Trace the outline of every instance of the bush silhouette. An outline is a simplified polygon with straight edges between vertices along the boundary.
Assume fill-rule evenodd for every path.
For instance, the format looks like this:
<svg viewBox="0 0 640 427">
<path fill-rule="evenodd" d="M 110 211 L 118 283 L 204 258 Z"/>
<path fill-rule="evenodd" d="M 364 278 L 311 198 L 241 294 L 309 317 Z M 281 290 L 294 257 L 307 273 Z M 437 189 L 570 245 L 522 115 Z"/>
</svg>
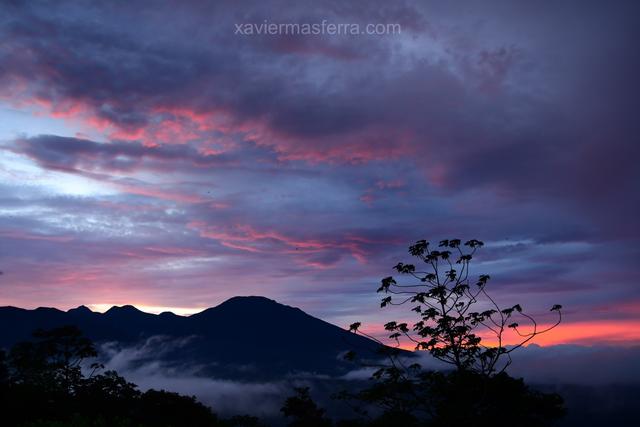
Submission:
<svg viewBox="0 0 640 427">
<path fill-rule="evenodd" d="M 290 427 L 330 427 L 332 424 L 330 420 L 325 417 L 325 411 L 317 406 L 315 402 L 311 398 L 308 387 L 294 388 L 295 395 L 287 398 L 281 410 L 285 417 L 293 419 L 289 424 Z"/>
</svg>

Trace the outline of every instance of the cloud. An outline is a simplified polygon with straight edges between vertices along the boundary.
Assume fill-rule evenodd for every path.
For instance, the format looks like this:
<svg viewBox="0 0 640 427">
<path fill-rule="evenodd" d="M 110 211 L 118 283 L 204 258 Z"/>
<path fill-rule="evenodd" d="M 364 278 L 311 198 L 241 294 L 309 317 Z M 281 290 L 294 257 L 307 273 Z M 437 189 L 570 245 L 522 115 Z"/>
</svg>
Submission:
<svg viewBox="0 0 640 427">
<path fill-rule="evenodd" d="M 325 4 L 321 16 L 357 22 L 397 19 L 408 27 L 398 38 L 286 38 L 287 43 L 323 51 L 322 45 L 360 54 L 344 60 L 332 54 L 308 55 L 306 48 L 268 49 L 281 38 L 233 36 L 230 24 L 235 20 L 261 19 L 271 15 L 269 7 L 257 4 L 253 13 L 244 15 L 230 4 L 220 5 L 210 15 L 221 25 L 203 24 L 200 43 L 192 43 L 177 30 L 202 23 L 203 5 L 185 4 L 177 15 L 171 5 L 161 5 L 146 19 L 133 14 L 127 20 L 140 21 L 123 29 L 119 6 L 105 5 L 82 9 L 61 3 L 53 14 L 35 7 L 9 6 L 13 17 L 4 27 L 3 80 L 22 82 L 8 96 L 14 101 L 35 102 L 56 114 L 88 117 L 114 138 L 133 139 L 149 145 L 197 142 L 201 144 L 212 137 L 237 135 L 238 139 L 274 150 L 279 158 L 316 162 L 366 162 L 399 157 L 420 167 L 431 184 L 455 191 L 477 188 L 508 192 L 513 197 L 532 197 L 582 213 L 615 237 L 638 234 L 632 219 L 640 205 L 630 186 L 637 177 L 628 161 L 638 154 L 632 136 L 637 130 L 632 117 L 621 107 L 631 102 L 624 83 L 640 63 L 621 53 L 629 47 L 635 31 L 627 19 L 634 7 L 630 2 L 602 13 L 596 5 L 581 5 L 580 18 L 570 25 L 574 32 L 558 34 L 575 4 L 569 2 L 558 14 L 534 8 L 523 15 L 517 8 L 500 5 L 485 8 L 471 7 L 469 16 L 455 16 L 448 6 L 406 4 L 381 7 L 384 12 Z M 176 26 L 174 37 L 157 37 L 156 27 L 167 13 L 173 14 Z M 281 21 L 319 18 L 301 6 L 278 14 Z M 617 29 L 601 35 L 590 31 L 592 21 Z M 136 164 L 126 155 L 108 166 L 126 168 Z M 90 15 L 101 14 L 101 25 L 88 25 Z M 161 149 L 147 153 L 158 156 L 181 153 Z M 605 79 L 606 70 L 614 70 L 619 79 Z M 201 156 L 203 167 L 218 158 Z M 478 30 L 476 23 L 484 19 L 492 23 Z M 627 200 L 627 208 L 618 208 L 614 200 Z M 597 97 L 599 109 L 587 107 Z M 550 22 L 543 31 L 537 23 Z M 510 24 L 517 18 L 518 28 Z"/>
<path fill-rule="evenodd" d="M 162 362 L 162 357 L 171 352 L 181 350 L 191 338 L 174 338 L 159 336 L 153 336 L 133 346 L 123 347 L 116 343 L 104 343 L 100 348 L 100 357 L 104 358 L 105 369 L 113 369 L 128 380 L 139 386 L 141 390 L 154 389 L 162 389 L 196 397 L 202 402 L 209 406 L 217 413 L 226 416 L 247 414 L 262 417 L 279 417 L 281 407 L 285 398 L 292 393 L 293 387 L 308 383 L 309 380 L 292 378 L 269 382 L 236 381 L 225 379 L 218 379 L 199 374 L 199 367 L 191 365 L 186 360 L 181 360 L 179 365 Z"/>
<path fill-rule="evenodd" d="M 226 2 L 144 3 L 134 12 L 122 4 L 97 3 L 90 6 L 61 1 L 47 7 L 19 2 L 1 5 L 0 98 L 3 106 L 26 113 L 35 124 L 42 116 L 64 122 L 69 135 L 31 135 L 28 127 L 3 142 L 0 154 L 0 223 L 3 239 L 3 298 L 16 305 L 69 305 L 69 288 L 78 304 L 144 302 L 148 305 L 214 305 L 240 288 L 313 308 L 338 323 L 353 309 L 378 317 L 374 296 L 364 298 L 406 253 L 406 246 L 419 238 L 477 237 L 490 242 L 521 242 L 487 249 L 478 257 L 479 269 L 495 277 L 495 291 L 509 299 L 523 295 L 535 310 L 553 300 L 569 307 L 571 320 L 584 321 L 596 306 L 598 320 L 618 320 L 617 304 L 637 300 L 638 194 L 636 89 L 639 61 L 635 55 L 637 3 L 625 1 L 613 7 L 568 0 L 552 10 L 538 5 L 469 2 L 463 9 L 441 2 L 373 2 L 364 7 L 336 2 L 299 2 L 294 6 L 256 1 L 242 7 Z M 233 34 L 234 22 L 312 22 L 324 19 L 336 22 L 399 22 L 403 33 L 379 37 L 240 37 Z"/>
</svg>

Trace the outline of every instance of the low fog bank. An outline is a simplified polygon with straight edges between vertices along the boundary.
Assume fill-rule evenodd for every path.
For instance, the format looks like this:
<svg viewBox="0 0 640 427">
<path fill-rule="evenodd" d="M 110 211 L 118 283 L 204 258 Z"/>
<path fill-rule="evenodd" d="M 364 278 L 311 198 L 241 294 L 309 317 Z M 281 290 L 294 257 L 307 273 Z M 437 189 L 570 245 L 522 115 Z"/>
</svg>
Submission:
<svg viewBox="0 0 640 427">
<path fill-rule="evenodd" d="M 123 375 L 130 381 L 138 385 L 143 390 L 152 389 L 164 389 L 185 395 L 196 396 L 198 400 L 213 408 L 216 413 L 226 416 L 245 414 L 268 418 L 278 416 L 285 396 L 291 395 L 293 386 L 284 381 L 268 383 L 249 383 L 199 377 L 187 372 L 183 375 L 168 375 L 159 369 L 154 371 L 142 370 L 124 371 Z"/>
<path fill-rule="evenodd" d="M 115 343 L 105 343 L 100 346 L 100 352 L 106 368 L 115 370 L 144 390 L 151 388 L 168 390 L 187 395 L 193 395 L 222 415 L 248 414 L 268 418 L 278 417 L 285 398 L 293 394 L 293 387 L 310 386 L 314 396 L 323 406 L 340 406 L 331 402 L 330 395 L 342 388 L 352 386 L 371 377 L 372 369 L 356 368 L 341 378 L 329 378 L 306 373 L 298 373 L 271 381 L 256 381 L 221 379 L 203 375 L 204 367 L 191 364 L 186 360 L 179 363 L 163 361 L 163 355 L 169 353 L 175 354 L 190 341 L 189 337 L 179 339 L 157 336 L 148 339 L 135 346 L 122 347 Z M 509 369 L 511 376 L 522 377 L 530 384 L 566 395 L 568 406 L 574 406 L 592 397 L 612 395 L 612 390 L 618 390 L 623 394 L 628 386 L 634 394 L 640 389 L 640 346 L 629 347 L 561 345 L 546 347 L 531 345 L 513 353 L 513 363 Z M 434 359 L 425 351 L 418 355 L 420 365 L 427 369 L 447 369 L 446 365 Z"/>
<path fill-rule="evenodd" d="M 161 389 L 191 396 L 196 396 L 198 400 L 208 405 L 217 413 L 223 416 L 246 414 L 268 419 L 281 417 L 280 410 L 286 398 L 294 394 L 294 387 L 310 387 L 320 403 L 330 404 L 330 393 L 322 382 L 333 381 L 325 376 L 318 376 L 308 373 L 297 373 L 272 381 L 253 381 L 218 378 L 203 375 L 209 366 L 215 366 L 215 360 L 208 366 L 193 364 L 186 360 L 179 364 L 162 358 L 168 354 L 174 354 L 189 343 L 191 337 L 177 339 L 161 336 L 155 336 L 140 342 L 134 346 L 120 346 L 117 342 L 102 343 L 98 349 L 105 369 L 115 370 L 129 381 L 135 383 L 141 390 L 154 389 Z M 334 379 L 335 383 L 343 380 Z"/>
</svg>

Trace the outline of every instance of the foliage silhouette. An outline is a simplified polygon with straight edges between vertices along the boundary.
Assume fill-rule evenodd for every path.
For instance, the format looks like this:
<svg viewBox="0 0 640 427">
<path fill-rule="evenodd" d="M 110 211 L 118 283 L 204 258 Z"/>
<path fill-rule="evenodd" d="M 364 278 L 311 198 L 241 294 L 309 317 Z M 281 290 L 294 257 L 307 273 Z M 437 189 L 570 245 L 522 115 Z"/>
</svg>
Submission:
<svg viewBox="0 0 640 427">
<path fill-rule="evenodd" d="M 358 411 L 369 420 L 367 425 L 388 426 L 398 425 L 411 426 L 460 426 L 479 425 L 537 427 L 550 426 L 565 414 L 562 397 L 553 393 L 544 393 L 528 388 L 521 379 L 514 379 L 504 372 L 489 377 L 470 371 L 453 371 L 446 372 L 421 371 L 409 376 L 399 376 L 383 375 L 376 379 L 371 386 L 355 393 L 342 392 L 337 397 L 357 406 Z"/>
<path fill-rule="evenodd" d="M 490 275 L 481 274 L 474 286 L 469 279 L 470 263 L 478 249 L 485 245 L 480 240 L 472 239 L 463 244 L 471 250 L 464 252 L 459 239 L 441 240 L 438 250 L 430 248 L 430 243 L 422 239 L 409 247 L 409 253 L 420 260 L 425 268 L 418 268 L 412 264 L 399 263 L 393 268 L 401 274 L 410 276 L 418 280 L 419 284 L 398 284 L 392 275 L 383 279 L 377 291 L 387 294 L 381 301 L 381 307 L 411 303 L 416 305 L 411 309 L 419 319 L 410 329 L 407 323 L 392 321 L 385 324 L 385 330 L 392 332 L 388 337 L 400 344 L 400 338 L 405 338 L 414 344 L 416 350 L 427 350 L 437 359 L 453 366 L 460 371 L 470 371 L 488 376 L 505 371 L 512 361 L 510 354 L 536 337 L 557 327 L 562 320 L 561 305 L 553 305 L 550 310 L 557 313 L 558 319 L 553 325 L 541 329 L 535 319 L 518 304 L 504 308 L 500 307 L 486 290 Z M 511 328 L 521 339 L 508 347 L 505 342 L 505 334 Z M 532 328 L 528 331 L 521 330 L 517 317 L 529 322 Z M 485 345 L 480 335 L 491 335 L 496 344 Z M 361 324 L 357 322 L 350 326 L 351 331 L 373 338 L 359 330 Z M 475 306 L 485 307 L 483 311 L 473 311 Z M 393 296 L 400 297 L 400 301 L 394 300 Z"/>
<path fill-rule="evenodd" d="M 6 356 L 4 351 L 0 351 L 0 401 L 2 405 L 2 426 L 13 426 L 49 427 L 58 426 L 96 427 L 105 426 L 140 427 L 152 426 L 169 427 L 191 426 L 195 427 L 242 426 L 259 426 L 258 420 L 253 417 L 241 416 L 226 420 L 220 419 L 206 406 L 197 402 L 195 398 L 161 390 L 139 391 L 136 385 L 127 381 L 114 371 L 98 372 L 103 366 L 86 363 L 97 354 L 92 342 L 83 336 L 79 329 L 71 325 L 46 331 L 39 330 L 34 333 L 35 341 L 16 344 Z M 84 375 L 83 368 L 88 368 L 88 376 Z"/>
<path fill-rule="evenodd" d="M 82 377 L 81 364 L 85 359 L 95 357 L 97 353 L 91 341 L 83 336 L 80 330 L 74 326 L 65 326 L 47 331 L 43 330 L 36 330 L 33 334 L 37 341 L 20 343 L 13 347 L 9 355 L 10 364 L 13 368 L 10 373 L 13 382 L 18 384 L 35 385 L 45 389 L 64 391 L 72 393 L 80 386 Z M 98 365 L 91 365 L 94 370 Z"/>
<path fill-rule="evenodd" d="M 325 417 L 325 410 L 318 407 L 316 403 L 311 398 L 308 387 L 303 387 L 299 388 L 294 388 L 295 395 L 287 398 L 281 410 L 285 417 L 293 419 L 289 424 L 290 427 L 330 427 L 332 424 L 330 420 Z"/>
<path fill-rule="evenodd" d="M 366 407 L 378 409 L 376 422 L 381 426 L 401 419 L 404 425 L 462 426 L 471 425 L 511 425 L 515 418 L 518 426 L 548 426 L 564 414 L 562 398 L 555 394 L 543 394 L 528 388 L 522 380 L 511 378 L 505 371 L 512 362 L 511 354 L 536 337 L 558 326 L 562 320 L 561 305 L 554 305 L 550 310 L 557 313 L 557 321 L 550 326 L 541 329 L 533 317 L 525 312 L 520 303 L 502 309 L 486 290 L 490 276 L 483 273 L 473 285 L 469 278 L 470 263 L 483 242 L 473 239 L 461 245 L 460 239 L 441 240 L 438 249 L 432 249 L 427 241 L 421 240 L 409 247 L 409 253 L 421 261 L 420 266 L 399 263 L 393 268 L 401 274 L 417 279 L 418 284 L 400 284 L 391 276 L 383 279 L 377 291 L 385 294 L 381 301 L 381 306 L 413 304 L 412 310 L 419 320 L 410 327 L 407 323 L 389 322 L 384 326 L 399 348 L 401 339 L 405 338 L 415 345 L 415 350 L 426 350 L 435 358 L 451 366 L 452 370 L 445 372 L 424 372 L 419 364 L 409 363 L 397 348 L 382 349 L 388 363 L 366 364 L 377 368 L 372 377 L 375 384 L 357 393 L 343 392 L 336 396 L 342 400 L 365 404 L 357 409 L 365 415 L 370 415 Z M 521 339 L 509 347 L 505 341 L 505 333 L 511 329 Z M 350 324 L 350 332 L 377 339 L 361 331 L 361 322 Z M 523 322 L 518 317 L 530 322 L 530 330 L 523 331 L 516 320 Z M 494 343 L 485 344 L 480 335 L 492 336 Z M 351 351 L 346 357 L 354 361 L 356 355 Z"/>
</svg>

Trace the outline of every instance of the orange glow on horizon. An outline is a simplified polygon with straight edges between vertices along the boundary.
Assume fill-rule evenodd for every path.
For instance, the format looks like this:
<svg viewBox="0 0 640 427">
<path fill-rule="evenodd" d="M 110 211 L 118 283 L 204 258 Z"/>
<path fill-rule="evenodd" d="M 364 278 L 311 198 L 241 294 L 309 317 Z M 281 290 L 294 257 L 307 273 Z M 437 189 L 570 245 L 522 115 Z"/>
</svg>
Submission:
<svg viewBox="0 0 640 427">
<path fill-rule="evenodd" d="M 530 342 L 543 346 L 562 344 L 579 344 L 586 345 L 605 344 L 628 345 L 640 344 L 640 320 L 630 319 L 618 320 L 588 321 L 569 323 L 562 323 L 556 328 L 546 333 L 537 336 Z M 540 327 L 544 329 L 544 325 Z"/>
<path fill-rule="evenodd" d="M 541 346 L 549 346 L 565 344 L 574 344 L 590 346 L 597 345 L 612 345 L 627 346 L 640 345 L 640 320 L 629 319 L 625 320 L 611 320 L 562 323 L 554 329 L 545 333 L 538 335 L 525 345 L 533 344 Z M 383 325 L 369 325 L 359 328 L 362 332 L 379 339 L 388 345 L 394 346 L 395 342 L 387 338 L 388 334 L 383 334 L 384 330 Z M 522 340 L 512 331 L 507 331 L 503 337 L 504 345 L 514 345 Z M 415 350 L 415 345 L 406 338 L 400 340 L 400 348 L 408 350 Z M 497 341 L 490 339 L 491 335 L 482 333 L 484 345 L 495 345 Z M 544 329 L 550 325 L 539 325 L 539 330 Z M 528 333 L 529 329 L 521 328 L 521 333 Z"/>
</svg>

